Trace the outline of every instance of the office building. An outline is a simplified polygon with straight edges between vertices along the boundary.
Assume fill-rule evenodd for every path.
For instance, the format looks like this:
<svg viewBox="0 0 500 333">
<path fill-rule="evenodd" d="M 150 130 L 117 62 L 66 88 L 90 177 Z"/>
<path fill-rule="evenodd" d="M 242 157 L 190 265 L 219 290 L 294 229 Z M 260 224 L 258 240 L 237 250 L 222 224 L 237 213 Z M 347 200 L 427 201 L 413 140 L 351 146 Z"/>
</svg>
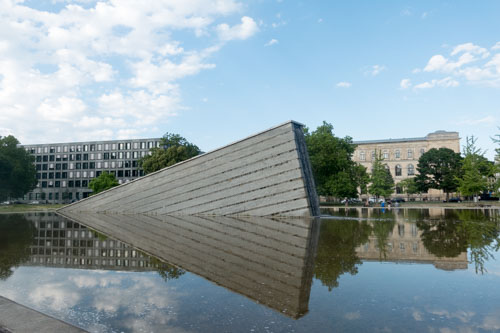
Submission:
<svg viewBox="0 0 500 333">
<path fill-rule="evenodd" d="M 38 182 L 36 189 L 24 196 L 24 202 L 38 201 L 42 203 L 68 203 L 85 198 L 92 192 L 88 187 L 90 181 L 105 171 L 114 174 L 120 184 L 126 183 L 143 175 L 143 171 L 138 167 L 138 161 L 147 154 L 152 147 L 159 147 L 160 142 L 159 138 L 145 139 L 77 142 L 22 145 L 26 150 L 34 156 Z"/>
<path fill-rule="evenodd" d="M 418 159 L 426 152 L 433 148 L 448 148 L 458 153 L 460 152 L 460 140 L 458 132 L 436 131 L 423 137 L 358 141 L 353 142 L 358 146 L 353 155 L 353 160 L 366 167 L 369 174 L 372 168 L 372 164 L 375 159 L 376 155 L 380 154 L 383 159 L 383 163 L 387 165 L 396 184 L 396 195 L 401 192 L 396 183 L 404 179 L 415 176 L 417 172 Z M 435 190 L 431 190 L 423 196 L 430 199 L 443 198 L 442 191 Z"/>
</svg>

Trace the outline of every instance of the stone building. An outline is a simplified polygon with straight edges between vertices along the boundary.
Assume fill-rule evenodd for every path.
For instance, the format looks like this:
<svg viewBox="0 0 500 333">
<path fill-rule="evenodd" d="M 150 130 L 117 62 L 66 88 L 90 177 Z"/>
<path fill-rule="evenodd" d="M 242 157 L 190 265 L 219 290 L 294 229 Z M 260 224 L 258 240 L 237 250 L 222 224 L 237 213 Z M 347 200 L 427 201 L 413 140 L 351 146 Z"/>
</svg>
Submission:
<svg viewBox="0 0 500 333">
<path fill-rule="evenodd" d="M 87 197 L 92 192 L 88 187 L 89 182 L 94 178 L 99 176 L 102 172 L 106 171 L 116 176 L 120 184 L 130 181 L 143 175 L 143 171 L 139 169 L 138 161 L 147 154 L 152 147 L 159 147 L 160 138 L 145 139 L 77 142 L 22 145 L 26 150 L 34 156 L 38 182 L 36 189 L 24 196 L 24 201 L 28 202 L 35 201 L 51 203 L 69 203 Z"/>
<path fill-rule="evenodd" d="M 368 172 L 371 172 L 372 164 L 375 159 L 376 154 L 381 154 L 393 177 L 396 184 L 396 194 L 400 193 L 397 183 L 404 179 L 416 176 L 418 160 L 423 153 L 433 148 L 448 148 L 458 153 L 460 152 L 460 140 L 458 132 L 450 132 L 441 130 L 429 134 L 423 137 L 359 141 L 354 142 L 357 146 L 353 156 L 353 160 L 366 167 Z M 443 192 L 435 190 L 430 190 L 428 194 L 423 196 L 432 199 L 436 199 L 441 198 Z"/>
</svg>

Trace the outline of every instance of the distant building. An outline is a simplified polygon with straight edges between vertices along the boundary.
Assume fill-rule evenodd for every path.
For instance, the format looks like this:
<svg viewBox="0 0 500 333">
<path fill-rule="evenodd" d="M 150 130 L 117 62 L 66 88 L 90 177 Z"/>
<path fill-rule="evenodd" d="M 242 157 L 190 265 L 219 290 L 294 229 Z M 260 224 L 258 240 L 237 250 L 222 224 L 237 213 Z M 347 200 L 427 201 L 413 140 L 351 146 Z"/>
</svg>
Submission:
<svg viewBox="0 0 500 333">
<path fill-rule="evenodd" d="M 143 175 L 143 171 L 139 169 L 138 164 L 139 159 L 147 154 L 152 147 L 159 147 L 160 142 L 159 138 L 145 139 L 77 142 L 22 145 L 28 152 L 35 156 L 36 175 L 38 182 L 36 189 L 24 196 L 24 200 L 28 202 L 33 201 L 52 203 L 67 203 L 85 198 L 92 192 L 88 187 L 90 180 L 99 176 L 102 172 L 106 171 L 116 176 L 120 185 Z"/>
<path fill-rule="evenodd" d="M 458 153 L 460 152 L 460 140 L 458 132 L 449 132 L 440 130 L 429 134 L 424 137 L 360 141 L 354 141 L 357 146 L 353 156 L 353 160 L 366 167 L 369 174 L 372 168 L 372 164 L 375 159 L 376 154 L 380 154 L 384 160 L 383 163 L 387 165 L 393 177 L 396 184 L 396 194 L 400 193 L 397 183 L 406 178 L 413 177 L 417 174 L 416 166 L 421 155 L 433 148 L 448 148 Z M 426 197 L 433 198 L 438 198 L 442 196 L 442 191 L 430 190 Z"/>
</svg>

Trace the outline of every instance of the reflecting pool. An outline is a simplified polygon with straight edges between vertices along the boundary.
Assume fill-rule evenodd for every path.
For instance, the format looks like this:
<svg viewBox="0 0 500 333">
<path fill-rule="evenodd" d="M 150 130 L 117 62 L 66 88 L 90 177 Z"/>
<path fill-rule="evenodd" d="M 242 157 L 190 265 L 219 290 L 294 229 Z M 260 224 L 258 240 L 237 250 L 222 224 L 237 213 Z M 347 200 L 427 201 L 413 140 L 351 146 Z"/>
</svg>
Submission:
<svg viewBox="0 0 500 333">
<path fill-rule="evenodd" d="M 323 211 L 327 216 L 317 220 L 214 217 L 180 217 L 88 214 L 63 217 L 49 213 L 0 215 L 0 295 L 93 332 L 330 332 L 334 331 L 361 332 L 477 332 L 500 331 L 500 212 L 496 210 L 404 209 L 337 208 Z"/>
</svg>

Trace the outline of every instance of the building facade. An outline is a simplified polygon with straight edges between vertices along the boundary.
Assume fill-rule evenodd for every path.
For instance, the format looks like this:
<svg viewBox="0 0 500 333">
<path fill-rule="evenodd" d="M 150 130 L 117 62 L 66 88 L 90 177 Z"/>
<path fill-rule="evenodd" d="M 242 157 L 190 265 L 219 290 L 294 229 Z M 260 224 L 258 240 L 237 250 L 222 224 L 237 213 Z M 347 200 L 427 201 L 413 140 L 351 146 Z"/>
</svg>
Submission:
<svg viewBox="0 0 500 333">
<path fill-rule="evenodd" d="M 376 155 L 380 154 L 384 160 L 383 163 L 387 165 L 396 184 L 396 194 L 400 193 L 397 183 L 404 179 L 416 176 L 418 160 L 424 153 L 433 148 L 448 148 L 458 153 L 460 152 L 460 140 L 458 132 L 436 131 L 423 137 L 359 141 L 354 142 L 357 146 L 353 156 L 353 160 L 366 167 L 369 174 L 372 168 L 372 164 L 375 159 Z M 442 195 L 442 191 L 430 190 L 426 197 L 433 198 L 437 198 Z"/>
<path fill-rule="evenodd" d="M 85 198 L 92 192 L 88 187 L 90 181 L 105 171 L 115 175 L 120 185 L 143 175 L 143 171 L 138 166 L 138 160 L 148 154 L 150 149 L 154 147 L 159 147 L 160 142 L 159 138 L 145 139 L 100 141 L 22 145 L 28 152 L 34 156 L 38 182 L 36 189 L 24 196 L 24 202 L 37 201 L 41 203 L 68 203 Z"/>
</svg>

